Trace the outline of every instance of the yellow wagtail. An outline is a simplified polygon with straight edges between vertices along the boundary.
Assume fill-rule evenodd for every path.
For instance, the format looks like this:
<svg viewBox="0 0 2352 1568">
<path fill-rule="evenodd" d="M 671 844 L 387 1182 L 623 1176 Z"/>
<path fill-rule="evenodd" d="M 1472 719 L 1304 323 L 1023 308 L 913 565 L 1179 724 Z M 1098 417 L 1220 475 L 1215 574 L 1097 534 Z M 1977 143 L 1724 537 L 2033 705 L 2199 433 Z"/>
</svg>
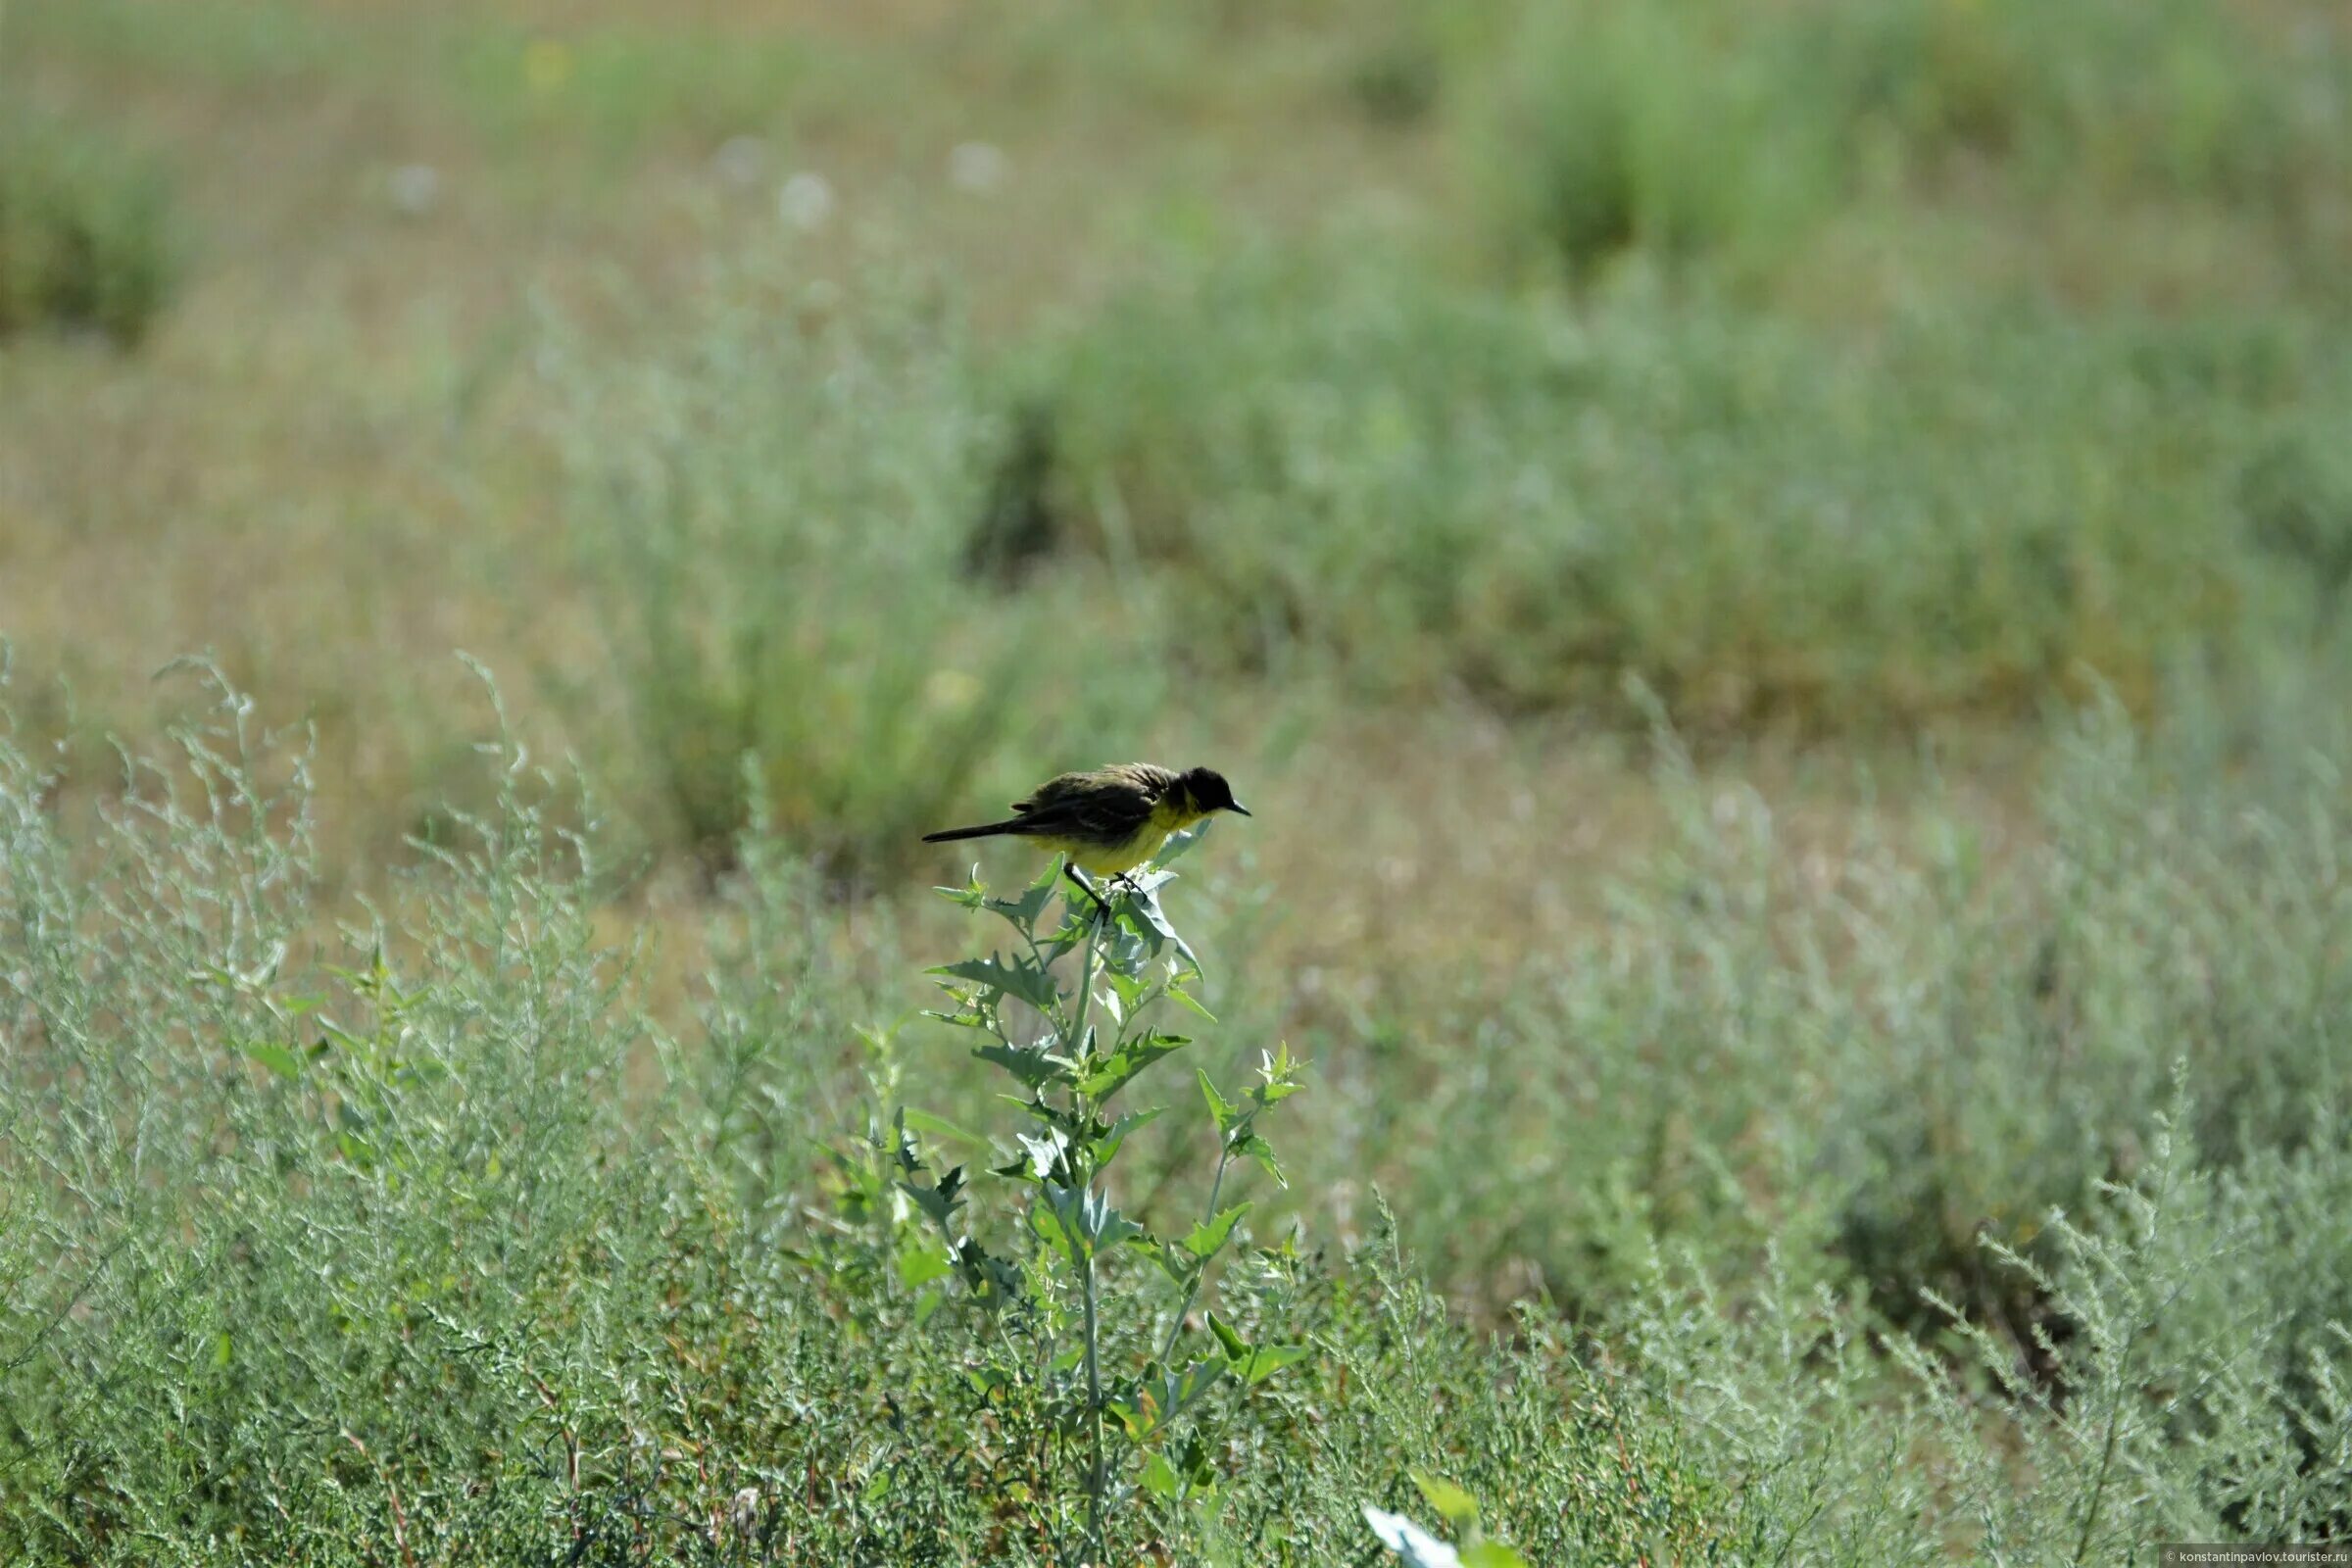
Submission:
<svg viewBox="0 0 2352 1568">
<path fill-rule="evenodd" d="M 1025 837 L 1065 858 L 1064 872 L 1107 914 L 1107 906 L 1082 873 L 1122 877 L 1152 858 L 1168 837 L 1221 810 L 1250 815 L 1235 798 L 1225 777 L 1204 766 L 1179 772 L 1151 763 L 1131 762 L 1058 775 L 1013 806 L 1014 816 L 999 822 L 928 833 L 923 841 L 933 843 L 1000 836 Z"/>
</svg>

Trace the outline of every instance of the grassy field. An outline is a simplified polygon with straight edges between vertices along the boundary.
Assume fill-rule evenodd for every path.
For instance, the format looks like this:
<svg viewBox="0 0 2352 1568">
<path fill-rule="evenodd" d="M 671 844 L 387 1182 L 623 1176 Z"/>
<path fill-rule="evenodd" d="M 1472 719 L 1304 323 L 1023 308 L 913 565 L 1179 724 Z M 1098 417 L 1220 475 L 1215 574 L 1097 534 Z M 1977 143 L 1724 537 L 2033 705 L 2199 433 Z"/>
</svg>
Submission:
<svg viewBox="0 0 2352 1568">
<path fill-rule="evenodd" d="M 1414 1516 L 1485 1562 L 2154 1562 L 2157 1543 L 2352 1535 L 2352 735 L 2339 695 L 2352 668 L 2352 28 L 2327 0 L 1867 0 L 1230 4 L 6 0 L 0 23 L 0 1559 L 40 1563 L 1321 1563 L 1384 1557 L 1363 1506 Z M 1100 955 L 1017 901 L 1033 865 L 983 846 L 979 871 L 1032 932 L 933 896 L 973 866 L 916 842 L 1061 768 L 1127 755 L 1218 764 L 1257 814 L 1216 824 L 1162 896 L 1209 1022 L 1152 989 L 1187 965 L 1140 912 Z M 1030 1047 L 1083 997 L 1110 1030 L 1049 1072 Z"/>
</svg>

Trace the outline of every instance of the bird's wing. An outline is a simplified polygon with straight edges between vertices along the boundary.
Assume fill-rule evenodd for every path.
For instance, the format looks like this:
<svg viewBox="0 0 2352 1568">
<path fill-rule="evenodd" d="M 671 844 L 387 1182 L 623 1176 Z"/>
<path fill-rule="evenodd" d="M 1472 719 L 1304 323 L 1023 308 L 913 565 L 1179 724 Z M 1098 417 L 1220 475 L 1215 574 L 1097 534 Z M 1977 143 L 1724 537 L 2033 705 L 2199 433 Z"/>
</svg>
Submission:
<svg viewBox="0 0 2352 1568">
<path fill-rule="evenodd" d="M 1022 814 L 1024 832 L 1053 836 L 1067 835 L 1091 839 L 1125 839 L 1149 820 L 1163 784 L 1152 775 L 1169 780 L 1175 776 L 1149 764 L 1120 764 L 1095 771 L 1065 774 L 1049 781 L 1014 808 Z"/>
<path fill-rule="evenodd" d="M 1080 771 L 1055 776 L 1037 788 L 1030 796 L 1012 803 L 1012 810 L 1026 815 L 1042 808 L 1049 808 L 1068 799 L 1073 793 L 1082 791 L 1091 775 Z"/>
<path fill-rule="evenodd" d="M 1170 770 L 1148 763 L 1116 763 L 1093 771 L 1072 771 L 1048 780 L 1027 798 L 1013 803 L 1013 810 L 1025 813 L 1053 808 L 1075 799 L 1082 799 L 1109 791 L 1135 792 L 1155 802 L 1177 775 Z"/>
</svg>

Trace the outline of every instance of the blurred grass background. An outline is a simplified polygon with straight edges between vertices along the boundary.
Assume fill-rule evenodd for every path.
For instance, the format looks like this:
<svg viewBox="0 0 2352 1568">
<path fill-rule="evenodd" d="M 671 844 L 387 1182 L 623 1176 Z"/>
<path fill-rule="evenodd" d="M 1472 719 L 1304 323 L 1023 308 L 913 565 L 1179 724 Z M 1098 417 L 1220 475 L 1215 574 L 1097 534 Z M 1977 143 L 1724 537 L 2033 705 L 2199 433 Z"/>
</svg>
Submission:
<svg viewBox="0 0 2352 1568">
<path fill-rule="evenodd" d="M 1670 828 L 1651 797 L 1638 690 L 1728 779 L 1764 778 L 1792 811 L 1835 821 L 1862 789 L 1900 814 L 1922 745 L 1998 819 L 2020 819 L 2051 717 L 2095 692 L 2241 767 L 2345 667 L 2340 601 L 2352 579 L 2347 34 L 2328 6 L 1822 0 L 1794 6 L 992 7 L 411 8 L 103 1 L 10 11 L 0 299 L 0 613 L 36 724 L 152 735 L 175 700 L 146 677 L 178 652 L 206 649 L 275 716 L 317 726 L 329 873 L 364 889 L 474 780 L 461 647 L 491 664 L 540 755 L 574 757 L 615 808 L 645 897 L 721 872 L 751 806 L 846 887 L 897 895 L 947 868 L 911 841 L 1058 766 L 1128 754 L 1216 758 L 1294 825 L 1336 801 L 1340 832 L 1259 834 L 1233 874 L 1367 932 L 1349 966 L 1503 965 L 1605 920 L 1590 878 Z M 1317 967 L 1328 926 L 1295 919 L 1277 951 Z M 103 794 L 110 773 L 93 752 L 63 788 Z"/>
<path fill-rule="evenodd" d="M 136 733 L 157 716 L 142 677 L 177 649 L 210 648 L 266 699 L 318 718 L 360 865 L 390 851 L 451 781 L 452 645 L 501 668 L 534 726 L 616 788 L 651 853 L 704 853 L 740 824 L 739 756 L 761 754 L 781 825 L 859 873 L 904 870 L 906 830 L 951 801 L 994 798 L 1052 759 L 1211 745 L 1261 775 L 1349 709 L 1406 727 L 1399 749 L 1442 753 L 1489 715 L 1533 738 L 1530 786 L 1580 737 L 1624 729 L 1629 675 L 1712 745 L 1800 744 L 1870 757 L 1944 732 L 2014 737 L 2102 684 L 2149 717 L 2182 680 L 2257 687 L 2276 664 L 2328 667 L 2352 557 L 2342 284 L 2347 236 L 2344 29 L 2327 6 L 1963 2 L 1196 9 L 704 7 L 659 24 L 622 6 L 564 10 L 101 3 L 15 7 L 0 242 L 9 556 L 0 612 L 29 672 L 67 678 L 89 715 Z"/>
<path fill-rule="evenodd" d="M 21 743 L 63 767 L 43 808 L 70 821 L 124 795 L 102 733 L 149 743 L 189 704 L 165 662 L 206 649 L 272 722 L 313 726 L 321 905 L 369 894 L 486 801 L 479 687 L 453 648 L 487 662 L 533 758 L 573 758 L 602 798 L 596 920 L 659 932 L 649 1006 L 690 1011 L 756 816 L 810 879 L 835 945 L 829 1022 L 916 1004 L 891 965 L 955 934 L 916 894 L 965 867 L 913 842 L 1061 768 L 1130 755 L 1220 765 L 1257 811 L 1186 864 L 1236 1042 L 1285 1033 L 1319 1066 L 1295 1205 L 1327 1235 L 1359 1236 L 1376 1182 L 1437 1282 L 1477 1310 L 1534 1295 L 1604 1318 L 1642 1289 L 1653 1236 L 1690 1242 L 1726 1275 L 1766 1256 L 1912 1325 L 1929 1286 L 2030 1348 L 2053 1292 L 1983 1261 L 1980 1237 L 2034 1247 L 2045 1210 L 2135 1174 L 2175 1056 L 2191 1060 L 2202 1156 L 2228 1171 L 2341 1141 L 2343 679 L 2352 672 L 2352 24 L 2332 0 L 1888 0 L 1270 3 L 446 3 L 16 0 L 0 18 L 0 609 Z M 830 1082 L 853 1057 L 834 1026 L 792 1071 Z M 2341 1313 L 2340 1248 L 2293 1310 Z"/>
<path fill-rule="evenodd" d="M 1214 757 L 1295 827 L 1238 844 L 1237 879 L 1368 932 L 1349 965 L 1506 964 L 1607 920 L 1590 879 L 1671 828 L 1647 778 L 1646 701 L 1727 780 L 1763 779 L 1792 813 L 1834 823 L 1860 796 L 1902 814 L 1923 754 L 1998 821 L 2022 820 L 2052 718 L 2094 694 L 2233 768 L 2328 724 L 2304 699 L 2341 676 L 2352 544 L 2347 29 L 2328 6 L 1824 0 L 1785 6 L 1044 6 L 414 8 L 96 1 L 11 9 L 0 201 L 0 613 L 35 727 L 151 736 L 176 701 L 149 672 L 201 649 L 278 718 L 316 725 L 329 875 L 364 890 L 474 783 L 462 648 L 490 663 L 537 753 L 575 758 L 614 810 L 640 898 L 708 885 L 753 807 L 844 888 L 897 897 L 947 868 L 911 841 L 1056 767 L 1113 755 Z M 1298 918 L 1274 951 L 1313 969 L 1334 945 Z M 110 772 L 87 743 L 62 793 L 103 797 Z"/>
</svg>

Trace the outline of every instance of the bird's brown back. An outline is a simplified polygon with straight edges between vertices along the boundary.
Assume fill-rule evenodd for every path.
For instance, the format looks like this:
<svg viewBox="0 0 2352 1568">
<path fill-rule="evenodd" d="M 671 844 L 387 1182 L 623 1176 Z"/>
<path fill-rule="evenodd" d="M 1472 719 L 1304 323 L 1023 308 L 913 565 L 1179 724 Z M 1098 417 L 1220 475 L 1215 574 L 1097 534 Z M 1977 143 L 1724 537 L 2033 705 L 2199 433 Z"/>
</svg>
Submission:
<svg viewBox="0 0 2352 1568">
<path fill-rule="evenodd" d="M 1040 786 L 1029 798 L 1015 803 L 1013 808 L 1024 819 L 1018 831 L 1028 835 L 1080 838 L 1095 841 L 1119 841 L 1131 836 L 1151 820 L 1154 808 L 1180 777 L 1171 770 L 1152 763 L 1116 763 L 1096 770 L 1064 773 Z"/>
<path fill-rule="evenodd" d="M 1099 769 L 1060 774 L 1040 786 L 1029 798 L 1013 803 L 1013 810 L 1026 813 L 1049 809 L 1073 800 L 1107 794 L 1133 794 L 1148 808 L 1161 797 L 1179 776 L 1171 770 L 1152 763 L 1113 763 Z"/>
</svg>

